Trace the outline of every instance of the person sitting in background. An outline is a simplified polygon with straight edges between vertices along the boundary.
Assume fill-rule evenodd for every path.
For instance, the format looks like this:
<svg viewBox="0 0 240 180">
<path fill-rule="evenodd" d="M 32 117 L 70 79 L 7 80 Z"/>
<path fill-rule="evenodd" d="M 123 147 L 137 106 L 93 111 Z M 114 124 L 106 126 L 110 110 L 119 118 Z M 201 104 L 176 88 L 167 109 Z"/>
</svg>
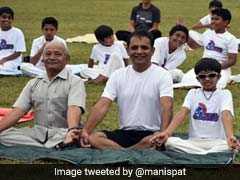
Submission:
<svg viewBox="0 0 240 180">
<path fill-rule="evenodd" d="M 209 14 L 200 19 L 198 23 L 193 25 L 192 28 L 194 30 L 196 30 L 204 28 L 210 28 L 211 30 L 211 20 L 212 12 L 213 10 L 222 8 L 222 6 L 223 6 L 221 1 L 217 0 L 212 0 L 211 2 L 210 0 L 209 7 Z"/>
<path fill-rule="evenodd" d="M 151 0 L 142 0 L 142 4 L 141 2 L 138 6 L 135 6 L 132 10 L 130 18 L 129 27 L 128 31 L 117 31 L 116 34 L 118 40 L 122 40 L 126 42 L 127 42 L 129 37 L 131 33 L 137 30 L 145 30 L 151 33 L 154 39 L 161 37 L 161 32 L 159 31 L 160 19 L 160 12 L 159 8 L 158 8 L 151 3 Z"/>
<path fill-rule="evenodd" d="M 165 37 L 157 38 L 154 43 L 154 49 L 155 47 L 154 53 L 151 59 L 152 63 L 156 64 L 164 68 L 169 71 L 172 76 L 173 81 L 174 83 L 179 82 L 180 82 L 182 78 L 184 73 L 179 69 L 176 68 L 181 65 L 184 61 L 186 58 L 185 45 L 183 45 L 187 42 L 188 38 L 188 30 L 185 26 L 181 25 L 177 25 L 173 27 L 172 28 L 169 33 L 169 37 Z"/>
<path fill-rule="evenodd" d="M 155 146 L 161 146 L 164 142 L 167 149 L 194 154 L 203 154 L 221 152 L 240 148 L 239 143 L 233 135 L 233 117 L 234 113 L 233 108 L 233 104 L 231 92 L 228 90 L 217 89 L 216 85 L 221 76 L 220 74 L 221 68 L 221 64 L 216 60 L 209 58 L 202 58 L 196 65 L 194 69 L 198 80 L 201 84 L 203 88 L 191 89 L 186 96 L 181 109 L 174 117 L 167 129 L 162 132 L 156 133 L 150 140 Z M 185 140 L 177 137 L 171 137 L 176 128 L 186 119 L 189 114 L 190 119 L 189 132 L 189 139 Z"/>
<path fill-rule="evenodd" d="M 43 60 L 43 50 L 47 43 L 54 41 L 58 41 L 62 43 L 67 47 L 65 40 L 60 37 L 56 35 L 58 30 L 58 20 L 53 17 L 45 17 L 42 21 L 41 25 L 42 33 L 43 35 L 33 40 L 32 45 L 30 56 L 30 63 L 22 63 L 20 67 L 20 68 L 25 75 L 32 76 L 34 77 L 43 74 L 45 70 L 45 68 Z"/>
<path fill-rule="evenodd" d="M 21 64 L 22 60 L 22 53 L 26 51 L 24 36 L 24 35 L 21 30 L 17 28 L 12 26 L 12 25 L 14 18 L 14 11 L 9 7 L 1 7 L 0 10 L 0 74 L 7 75 L 11 75 L 20 74 L 22 73 L 18 70 L 18 66 Z"/>
<path fill-rule="evenodd" d="M 96 84 L 104 82 L 106 82 L 109 77 L 115 70 L 128 65 L 128 58 L 129 58 L 126 50 L 122 42 L 116 41 L 114 41 L 113 32 L 112 28 L 103 24 L 96 29 L 94 33 L 99 43 L 93 46 L 91 54 L 89 60 L 88 64 L 88 68 L 82 69 L 80 72 L 80 76 L 87 79 Z M 94 63 L 98 63 L 98 67 L 94 67 Z"/>
<path fill-rule="evenodd" d="M 212 19 L 211 23 L 212 29 L 208 29 L 202 34 L 197 38 L 193 35 L 196 31 L 189 31 L 189 37 L 188 45 L 193 49 L 197 48 L 202 47 L 204 48 L 203 57 L 211 58 L 215 59 L 220 62 L 222 70 L 221 73 L 221 77 L 217 85 L 218 88 L 225 88 L 227 84 L 230 80 L 231 72 L 231 67 L 236 64 L 238 51 L 238 42 L 236 37 L 227 31 L 227 27 L 230 23 L 231 19 L 231 12 L 227 9 L 216 9 L 212 11 Z M 192 69 L 186 73 L 183 77 L 182 82 L 186 79 L 191 82 L 193 86 L 201 86 L 195 77 L 194 70 Z"/>
</svg>

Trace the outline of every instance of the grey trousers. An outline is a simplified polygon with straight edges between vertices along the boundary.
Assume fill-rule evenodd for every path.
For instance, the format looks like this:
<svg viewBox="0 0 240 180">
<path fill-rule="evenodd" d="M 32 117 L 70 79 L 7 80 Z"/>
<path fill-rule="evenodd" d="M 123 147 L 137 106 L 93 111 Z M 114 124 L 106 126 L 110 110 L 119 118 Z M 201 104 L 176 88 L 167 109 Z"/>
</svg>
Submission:
<svg viewBox="0 0 240 180">
<path fill-rule="evenodd" d="M 28 145 L 42 147 L 51 148 L 63 141 L 67 132 L 67 129 L 61 128 L 48 128 L 41 126 L 36 125 L 32 128 L 27 127 L 21 128 L 10 128 L 0 133 L 0 143 L 7 146 L 22 145 Z"/>
</svg>

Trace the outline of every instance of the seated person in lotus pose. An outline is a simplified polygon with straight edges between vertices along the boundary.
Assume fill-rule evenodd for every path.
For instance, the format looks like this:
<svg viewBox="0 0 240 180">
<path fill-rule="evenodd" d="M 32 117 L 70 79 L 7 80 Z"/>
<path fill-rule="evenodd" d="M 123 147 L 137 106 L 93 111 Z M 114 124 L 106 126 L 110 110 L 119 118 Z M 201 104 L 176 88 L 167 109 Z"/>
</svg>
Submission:
<svg viewBox="0 0 240 180">
<path fill-rule="evenodd" d="M 151 0 L 142 0 L 142 3 L 134 7 L 133 7 L 130 18 L 129 27 L 128 31 L 117 31 L 116 34 L 118 40 L 122 40 L 126 42 L 127 42 L 130 35 L 132 33 L 137 30 L 145 30 L 151 33 L 154 39 L 161 37 L 161 32 L 159 31 L 160 19 L 160 12 L 159 8 L 158 8 L 151 3 Z"/>
<path fill-rule="evenodd" d="M 96 84 L 104 82 L 106 82 L 111 73 L 120 68 L 128 65 L 128 55 L 123 43 L 122 43 L 118 41 L 114 41 L 113 32 L 112 28 L 108 26 L 104 25 L 100 25 L 94 32 L 97 39 L 99 43 L 93 46 L 91 54 L 89 60 L 88 64 L 88 68 L 86 68 L 80 71 L 80 76 L 84 78 L 90 79 L 90 82 L 92 82 Z M 95 63 L 98 62 L 98 66 L 94 68 L 94 63 Z"/>
<path fill-rule="evenodd" d="M 165 142 L 166 149 L 170 149 L 195 154 L 204 154 L 225 151 L 232 149 L 239 148 L 239 144 L 233 134 L 233 104 L 231 92 L 228 90 L 217 89 L 216 85 L 220 78 L 221 64 L 216 60 L 208 58 L 202 58 L 196 65 L 194 69 L 198 80 L 201 84 L 203 88 L 191 89 L 186 96 L 181 109 L 174 117 L 167 129 L 154 135 L 151 140 L 153 144 L 159 146 Z M 190 120 L 189 125 L 189 139 L 185 140 L 177 137 L 171 137 L 176 128 L 189 116 Z"/>
<path fill-rule="evenodd" d="M 153 41 L 151 35 L 146 31 L 137 31 L 132 34 L 128 43 L 128 53 L 133 64 L 123 68 L 119 69 L 112 74 L 107 83 L 101 98 L 94 106 L 82 131 L 81 140 L 82 147 L 90 143 L 92 147 L 102 149 L 110 148 L 111 149 L 115 149 L 131 147 L 136 148 L 147 148 L 151 146 L 149 138 L 157 131 L 166 129 L 170 121 L 172 113 L 172 108 L 173 84 L 169 72 L 162 68 L 151 63 L 151 57 L 153 53 Z M 93 132 L 96 125 L 102 121 L 114 100 L 116 100 L 119 108 L 120 118 L 120 129 L 113 131 Z"/>
<path fill-rule="evenodd" d="M 236 37 L 227 31 L 226 27 L 228 26 L 231 20 L 231 14 L 229 10 L 225 9 L 217 9 L 212 11 L 212 19 L 211 23 L 212 29 L 207 29 L 204 33 L 199 36 L 199 39 L 195 39 L 192 35 L 192 31 L 189 32 L 189 37 L 188 45 L 193 49 L 197 48 L 202 47 L 204 48 L 203 57 L 211 58 L 215 59 L 220 62 L 222 71 L 221 72 L 221 77 L 217 84 L 217 88 L 225 88 L 227 84 L 230 80 L 231 72 L 231 67 L 236 64 L 237 59 L 238 47 L 238 42 Z M 193 69 L 184 74 L 182 81 L 186 79 L 191 79 L 192 86 L 201 86 L 195 77 Z"/>
<path fill-rule="evenodd" d="M 205 28 L 210 28 L 211 30 L 211 20 L 212 12 L 213 10 L 222 8 L 222 2 L 219 0 L 213 0 L 209 2 L 209 14 L 200 19 L 198 23 L 193 25 L 192 28 L 194 30 Z"/>
<path fill-rule="evenodd" d="M 30 145 L 51 148 L 63 141 L 66 143 L 70 143 L 75 140 L 79 140 L 79 135 L 78 130 L 81 116 L 84 112 L 85 104 L 85 90 L 83 81 L 78 77 L 70 73 L 65 67 L 67 60 L 67 50 L 64 44 L 57 41 L 51 41 L 44 46 L 43 53 L 43 61 L 46 69 L 46 73 L 31 80 L 27 84 L 13 106 L 14 107 L 11 113 L 4 117 L 0 122 L 0 143 L 8 146 L 17 145 Z M 30 110 L 31 108 L 35 114 L 35 124 L 32 128 L 28 127 L 18 128 L 11 128 L 24 114 Z"/>
<path fill-rule="evenodd" d="M 53 17 L 45 17 L 42 21 L 41 27 L 43 35 L 33 40 L 30 56 L 30 63 L 22 63 L 22 66 L 21 64 L 20 68 L 23 72 L 26 75 L 33 76 L 42 75 L 45 70 L 44 62 L 42 61 L 43 59 L 43 50 L 47 43 L 54 41 L 58 41 L 62 43 L 67 47 L 65 40 L 60 37 L 56 35 L 58 30 L 58 21 Z"/>
<path fill-rule="evenodd" d="M 0 74 L 6 75 L 10 75 L 21 74 L 21 71 L 18 70 L 18 66 L 21 64 L 22 60 L 22 52 L 25 52 L 26 50 L 24 36 L 21 30 L 17 28 L 12 26 L 12 24 L 14 17 L 14 13 L 12 9 L 8 7 L 1 7 L 0 10 Z"/>
<path fill-rule="evenodd" d="M 187 42 L 188 38 L 188 30 L 185 26 L 179 25 L 173 26 L 169 33 L 169 37 L 165 37 L 157 38 L 154 43 L 154 46 L 155 50 L 151 60 L 152 62 L 153 63 L 158 65 L 164 68 L 170 72 L 174 83 L 179 82 L 180 82 L 183 76 L 183 72 L 179 69 L 176 68 L 181 65 L 184 61 L 186 58 L 185 46 L 183 45 Z"/>
</svg>

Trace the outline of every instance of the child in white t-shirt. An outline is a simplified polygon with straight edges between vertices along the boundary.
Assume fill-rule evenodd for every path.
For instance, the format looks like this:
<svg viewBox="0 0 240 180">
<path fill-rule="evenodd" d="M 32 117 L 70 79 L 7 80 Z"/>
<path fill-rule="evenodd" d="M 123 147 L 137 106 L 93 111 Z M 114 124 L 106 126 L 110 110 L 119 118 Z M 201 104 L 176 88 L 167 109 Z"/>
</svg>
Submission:
<svg viewBox="0 0 240 180">
<path fill-rule="evenodd" d="M 193 25 L 192 28 L 194 30 L 205 28 L 211 28 L 211 20 L 212 12 L 213 10 L 222 8 L 222 6 L 223 6 L 221 1 L 217 0 L 213 0 L 209 2 L 209 14 L 201 18 L 198 23 Z"/>
<path fill-rule="evenodd" d="M 217 88 L 225 88 L 228 82 L 230 82 L 231 71 L 231 67 L 235 64 L 237 60 L 238 48 L 238 42 L 236 37 L 226 30 L 226 28 L 229 24 L 231 20 L 231 12 L 227 9 L 217 9 L 212 11 L 212 29 L 208 29 L 197 39 L 193 39 L 195 38 L 191 35 L 195 32 L 190 31 L 189 34 L 190 37 L 188 43 L 189 46 L 194 49 L 200 47 L 204 47 L 203 57 L 211 58 L 215 59 L 220 62 L 222 71 L 221 72 L 221 77 L 217 84 Z M 190 81 L 186 83 L 193 85 L 194 86 L 200 86 L 199 82 L 196 80 L 193 69 L 184 75 L 182 82 Z"/>
<path fill-rule="evenodd" d="M 12 75 L 19 74 L 22 72 L 18 71 L 18 67 L 20 64 L 22 60 L 22 52 L 25 52 L 26 50 L 24 36 L 21 30 L 17 28 L 12 26 L 12 24 L 14 17 L 14 13 L 12 9 L 8 7 L 1 7 L 0 10 L 0 74 L 7 75 Z"/>
<path fill-rule="evenodd" d="M 196 65 L 194 69 L 198 80 L 201 84 L 203 88 L 191 89 L 186 96 L 181 109 L 175 116 L 166 130 L 155 135 L 151 140 L 154 144 L 158 146 L 165 142 L 166 148 L 169 149 L 195 154 L 204 154 L 225 151 L 232 149 L 236 149 L 240 148 L 239 143 L 233 135 L 233 104 L 231 92 L 228 90 L 217 89 L 216 85 L 220 77 L 221 66 L 219 62 L 210 58 L 202 58 Z M 189 127 L 189 139 L 185 140 L 177 137 L 170 137 L 174 131 L 185 119 L 189 115 L 190 120 Z"/>
<path fill-rule="evenodd" d="M 106 81 L 113 71 L 120 68 L 125 66 L 128 65 L 128 55 L 126 50 L 122 42 L 116 41 L 114 41 L 113 32 L 112 28 L 108 26 L 104 25 L 100 25 L 94 32 L 97 39 L 99 43 L 93 46 L 91 54 L 89 60 L 88 64 L 88 68 L 83 69 L 80 73 L 80 76 L 91 80 L 89 81 L 97 84 L 102 82 L 106 82 Z M 94 63 L 97 63 L 98 61 L 98 66 L 94 66 Z"/>
<path fill-rule="evenodd" d="M 185 61 L 186 57 L 185 46 L 183 45 L 187 42 L 188 38 L 188 30 L 185 26 L 179 25 L 173 26 L 169 33 L 169 37 L 165 37 L 157 38 L 154 43 L 154 49 L 155 47 L 154 53 L 151 60 L 152 62 L 153 63 L 162 67 L 169 71 L 172 76 L 173 81 L 174 83 L 179 82 L 181 81 L 183 74 L 183 72 L 179 69 L 176 68 L 179 66 Z"/>
<path fill-rule="evenodd" d="M 43 35 L 39 37 L 34 39 L 32 45 L 30 56 L 30 63 L 22 63 L 20 67 L 20 68 L 25 75 L 33 76 L 42 75 L 45 71 L 45 67 L 43 62 L 42 59 L 43 50 L 45 46 L 48 42 L 54 41 L 58 41 L 62 43 L 67 47 L 65 40 L 60 37 L 56 35 L 58 30 L 58 20 L 53 17 L 46 17 L 42 20 L 41 27 Z"/>
</svg>

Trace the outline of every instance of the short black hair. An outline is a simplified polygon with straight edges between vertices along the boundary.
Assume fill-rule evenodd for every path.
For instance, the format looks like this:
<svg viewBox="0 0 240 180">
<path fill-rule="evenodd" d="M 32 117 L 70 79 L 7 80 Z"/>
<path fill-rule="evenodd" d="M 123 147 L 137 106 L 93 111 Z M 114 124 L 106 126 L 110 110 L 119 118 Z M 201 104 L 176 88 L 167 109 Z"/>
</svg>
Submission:
<svg viewBox="0 0 240 180">
<path fill-rule="evenodd" d="M 11 14 L 9 15 L 13 18 L 11 19 L 14 19 L 14 11 L 9 7 L 1 7 L 0 10 L 0 15 L 2 15 L 4 13 Z"/>
<path fill-rule="evenodd" d="M 56 18 L 52 17 L 45 17 L 42 21 L 41 28 L 43 29 L 46 24 L 48 24 L 53 25 L 57 30 L 58 28 L 58 22 Z"/>
<path fill-rule="evenodd" d="M 224 21 L 229 21 L 230 24 L 231 18 L 231 12 L 227 9 L 221 8 L 223 9 L 216 9 L 212 11 L 212 15 L 216 15 L 221 17 Z"/>
<path fill-rule="evenodd" d="M 145 30 L 137 30 L 131 34 L 127 42 L 127 46 L 129 46 L 130 42 L 133 37 L 145 37 L 149 39 L 150 41 L 151 47 L 153 47 L 154 42 L 153 37 L 151 33 Z"/>
<path fill-rule="evenodd" d="M 219 0 L 213 0 L 209 2 L 209 9 L 212 8 L 214 8 L 218 9 L 223 7 L 223 5 L 221 1 Z"/>
<path fill-rule="evenodd" d="M 196 64 L 194 68 L 195 74 L 197 75 L 202 71 L 213 71 L 219 73 L 221 72 L 221 64 L 216 60 L 212 58 L 203 58 L 199 60 Z"/>
<path fill-rule="evenodd" d="M 169 36 L 172 36 L 175 32 L 180 31 L 181 31 L 186 34 L 186 40 L 188 40 L 189 35 L 189 31 L 188 30 L 185 26 L 181 25 L 176 25 L 172 27 L 169 33 Z"/>
<path fill-rule="evenodd" d="M 105 40 L 103 39 L 113 35 L 113 30 L 110 26 L 104 25 L 100 25 L 94 32 L 96 38 L 99 42 L 103 42 Z"/>
</svg>

